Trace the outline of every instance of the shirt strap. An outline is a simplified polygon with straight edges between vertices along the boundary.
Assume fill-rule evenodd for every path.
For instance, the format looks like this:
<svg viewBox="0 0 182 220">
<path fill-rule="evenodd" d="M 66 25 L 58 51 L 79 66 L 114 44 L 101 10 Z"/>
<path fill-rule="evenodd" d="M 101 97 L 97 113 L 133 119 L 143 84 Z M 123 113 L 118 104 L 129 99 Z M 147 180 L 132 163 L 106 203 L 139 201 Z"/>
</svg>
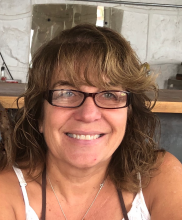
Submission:
<svg viewBox="0 0 182 220">
<path fill-rule="evenodd" d="M 21 169 L 18 168 L 13 166 L 13 168 L 19 181 L 19 185 L 20 184 L 23 196 L 23 197 L 25 204 L 26 212 L 28 209 L 29 205 L 28 194 L 27 196 L 26 186 L 27 184 L 25 180 L 22 172 Z"/>
<path fill-rule="evenodd" d="M 42 175 L 42 218 L 40 219 L 45 220 L 46 218 L 46 167 L 45 165 Z"/>
<path fill-rule="evenodd" d="M 125 220 L 129 220 L 126 209 L 123 198 L 122 192 L 118 189 L 117 190 L 117 191 L 120 202 L 123 214 Z"/>
</svg>

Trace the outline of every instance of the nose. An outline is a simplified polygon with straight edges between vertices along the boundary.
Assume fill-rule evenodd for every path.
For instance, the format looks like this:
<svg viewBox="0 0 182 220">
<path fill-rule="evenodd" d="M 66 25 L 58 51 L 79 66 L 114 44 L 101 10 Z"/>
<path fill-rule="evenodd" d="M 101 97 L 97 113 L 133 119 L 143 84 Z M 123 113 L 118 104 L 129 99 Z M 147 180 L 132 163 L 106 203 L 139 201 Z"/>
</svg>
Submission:
<svg viewBox="0 0 182 220">
<path fill-rule="evenodd" d="M 96 121 L 100 119 L 101 117 L 101 108 L 100 108 L 96 106 L 92 96 L 90 96 L 86 98 L 83 104 L 79 107 L 75 109 L 74 118 L 79 121 L 82 121 L 88 123 Z"/>
</svg>

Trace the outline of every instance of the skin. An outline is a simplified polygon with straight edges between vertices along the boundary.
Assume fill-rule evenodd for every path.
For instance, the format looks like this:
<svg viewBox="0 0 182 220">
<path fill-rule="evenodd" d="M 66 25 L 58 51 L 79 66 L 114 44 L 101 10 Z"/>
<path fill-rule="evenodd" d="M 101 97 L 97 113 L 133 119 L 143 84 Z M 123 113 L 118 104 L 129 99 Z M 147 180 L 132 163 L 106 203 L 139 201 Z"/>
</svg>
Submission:
<svg viewBox="0 0 182 220">
<path fill-rule="evenodd" d="M 74 109 L 65 109 L 52 106 L 46 101 L 44 103 L 44 116 L 39 125 L 40 132 L 44 134 L 48 146 L 47 163 L 47 171 L 63 209 L 68 219 L 81 220 L 98 191 L 100 183 L 102 183 L 105 178 L 106 169 L 113 153 L 116 149 L 123 138 L 125 130 L 127 117 L 127 108 L 112 110 L 102 109 L 95 106 L 93 100 L 90 96 L 81 107 Z M 175 157 L 166 152 L 163 162 L 143 192 L 146 204 L 151 216 L 151 220 L 164 220 L 169 219 L 182 220 L 182 211 L 182 168 L 181 164 Z M 21 220 L 25 219 L 24 203 L 17 178 L 13 170 L 0 172 L 0 220 L 4 219 L 9 220 Z M 106 219 L 121 220 L 123 217 L 117 194 L 116 189 L 112 182 L 107 178 L 101 191 L 94 204 L 85 219 L 93 220 Z M 41 215 L 41 177 L 35 181 L 31 181 L 26 174 L 26 170 L 23 170 L 24 176 L 28 184 L 26 188 L 31 206 L 40 218 Z M 47 198 L 46 220 L 57 219 L 64 219 L 57 201 L 48 182 L 47 183 Z M 68 133 L 88 134 L 103 133 L 104 136 L 91 141 L 72 139 L 65 134 Z M 123 195 L 127 211 L 131 209 L 133 200 L 135 195 L 129 192 L 123 192 Z M 82 92 L 98 92 L 97 88 L 83 85 L 79 88 Z M 60 85 L 56 85 L 55 88 L 60 88 Z M 70 86 L 65 85 L 66 89 Z"/>
</svg>

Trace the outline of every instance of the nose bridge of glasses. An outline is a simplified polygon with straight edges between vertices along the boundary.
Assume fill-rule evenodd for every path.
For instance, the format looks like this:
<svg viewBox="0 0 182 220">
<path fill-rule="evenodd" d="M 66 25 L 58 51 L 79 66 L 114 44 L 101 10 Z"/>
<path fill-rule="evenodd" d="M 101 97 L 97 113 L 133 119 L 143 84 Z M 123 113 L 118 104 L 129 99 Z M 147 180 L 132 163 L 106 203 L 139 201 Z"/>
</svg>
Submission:
<svg viewBox="0 0 182 220">
<path fill-rule="evenodd" d="M 85 99 L 88 97 L 92 97 L 94 100 L 94 98 L 97 93 L 86 93 L 84 92 Z"/>
<path fill-rule="evenodd" d="M 95 101 L 95 95 L 98 93 L 90 93 L 82 92 L 83 95 L 84 93 L 84 98 L 82 102 L 82 104 L 85 102 L 86 98 L 91 97 L 92 97 L 95 104 L 96 104 Z"/>
</svg>

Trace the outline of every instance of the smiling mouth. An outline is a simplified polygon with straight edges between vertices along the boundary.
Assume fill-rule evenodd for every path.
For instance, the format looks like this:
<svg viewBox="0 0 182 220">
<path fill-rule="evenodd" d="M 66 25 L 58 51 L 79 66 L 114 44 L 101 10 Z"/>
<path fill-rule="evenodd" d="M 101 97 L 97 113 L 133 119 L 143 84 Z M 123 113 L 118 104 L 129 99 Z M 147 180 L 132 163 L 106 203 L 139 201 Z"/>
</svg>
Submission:
<svg viewBox="0 0 182 220">
<path fill-rule="evenodd" d="M 94 140 L 100 138 L 102 135 L 103 137 L 103 134 L 89 135 L 80 135 L 76 134 L 66 133 L 66 135 L 70 137 L 75 139 L 86 140 Z"/>
</svg>

